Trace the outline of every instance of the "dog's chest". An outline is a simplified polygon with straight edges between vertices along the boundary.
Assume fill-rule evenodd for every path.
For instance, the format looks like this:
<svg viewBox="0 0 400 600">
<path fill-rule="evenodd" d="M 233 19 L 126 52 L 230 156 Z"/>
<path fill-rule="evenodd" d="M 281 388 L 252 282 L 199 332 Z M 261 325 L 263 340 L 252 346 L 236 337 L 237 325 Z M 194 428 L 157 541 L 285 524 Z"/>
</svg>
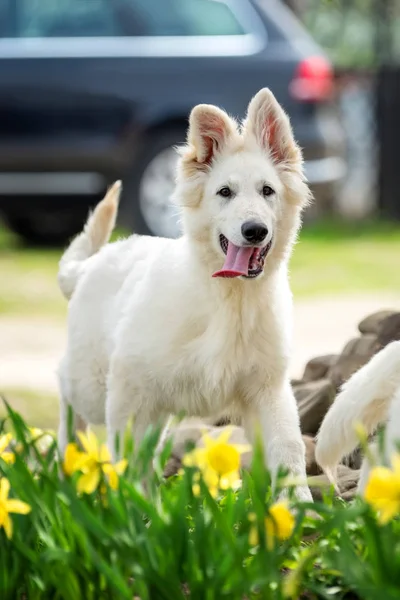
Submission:
<svg viewBox="0 0 400 600">
<path fill-rule="evenodd" d="M 275 336 L 268 337 L 265 330 L 265 324 L 244 321 L 236 316 L 217 313 L 214 317 L 193 329 L 193 334 L 180 348 L 179 359 L 175 364 L 171 380 L 172 387 L 177 393 L 175 397 L 184 398 L 189 405 L 187 409 L 193 414 L 205 414 L 229 407 L 239 401 L 238 395 L 243 383 L 248 376 L 268 377 L 268 371 L 275 368 L 277 341 Z"/>
</svg>

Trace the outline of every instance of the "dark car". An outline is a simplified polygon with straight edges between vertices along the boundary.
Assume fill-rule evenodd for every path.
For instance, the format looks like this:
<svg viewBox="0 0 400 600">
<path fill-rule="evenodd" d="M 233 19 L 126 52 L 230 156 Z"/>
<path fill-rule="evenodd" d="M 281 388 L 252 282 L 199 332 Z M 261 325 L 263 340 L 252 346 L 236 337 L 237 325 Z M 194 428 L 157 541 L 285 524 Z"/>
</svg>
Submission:
<svg viewBox="0 0 400 600">
<path fill-rule="evenodd" d="M 270 87 L 291 117 L 296 136 L 304 150 L 308 178 L 317 197 L 333 195 L 336 184 L 344 172 L 342 130 L 331 101 L 332 77 L 330 66 L 319 49 L 286 7 L 275 0 L 37 0 L 0 0 L 0 208 L 11 228 L 30 241 L 53 242 L 66 238 L 79 229 L 89 207 L 99 199 L 111 181 L 122 177 L 124 185 L 120 214 L 121 224 L 138 232 L 166 236 L 179 235 L 177 212 L 168 199 L 173 185 L 176 156 L 173 147 L 184 141 L 188 114 L 196 103 L 211 103 L 221 106 L 231 114 L 243 117 L 250 98 L 262 87 Z"/>
</svg>

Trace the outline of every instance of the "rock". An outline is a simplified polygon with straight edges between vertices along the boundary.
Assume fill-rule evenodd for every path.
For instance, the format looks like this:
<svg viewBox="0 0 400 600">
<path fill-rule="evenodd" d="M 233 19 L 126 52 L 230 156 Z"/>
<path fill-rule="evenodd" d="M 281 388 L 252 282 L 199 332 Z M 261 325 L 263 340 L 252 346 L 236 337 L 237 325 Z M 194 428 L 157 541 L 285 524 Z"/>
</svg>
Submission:
<svg viewBox="0 0 400 600">
<path fill-rule="evenodd" d="M 400 313 L 398 312 L 389 316 L 381 323 L 381 327 L 378 335 L 378 339 L 379 349 L 384 347 L 391 342 L 396 340 L 400 340 Z"/>
<path fill-rule="evenodd" d="M 181 458 L 178 457 L 174 455 L 171 455 L 166 464 L 164 468 L 163 477 L 168 478 L 172 476 L 177 474 L 182 465 L 182 463 Z"/>
<path fill-rule="evenodd" d="M 291 382 L 290 382 L 293 389 L 304 383 L 302 379 L 292 379 Z"/>
<path fill-rule="evenodd" d="M 343 465 L 338 465 L 336 482 L 339 489 L 340 495 L 343 499 L 350 500 L 356 495 L 359 476 L 359 471 L 351 469 Z M 323 499 L 323 493 L 332 486 L 330 482 L 325 474 L 322 474 L 315 477 L 310 478 L 310 489 L 314 500 L 319 501 Z"/>
<path fill-rule="evenodd" d="M 230 417 L 224 416 L 222 417 L 221 417 L 214 423 L 215 427 L 223 427 L 228 425 L 232 422 L 231 421 Z"/>
<path fill-rule="evenodd" d="M 338 358 L 338 355 L 331 354 L 317 357 L 310 360 L 306 365 L 302 381 L 305 382 L 315 381 L 320 379 L 325 378 L 328 372 L 333 366 L 336 362 Z"/>
<path fill-rule="evenodd" d="M 303 433 L 314 436 L 317 432 L 322 421 L 325 415 L 332 403 L 335 397 L 335 390 L 330 379 L 320 379 L 322 380 L 300 384 L 294 391 L 298 406 L 301 424 L 301 429 Z"/>
<path fill-rule="evenodd" d="M 361 321 L 358 326 L 359 331 L 363 334 L 374 334 L 376 335 L 380 333 L 383 324 L 386 319 L 394 315 L 399 314 L 398 311 L 390 310 L 382 310 L 374 313 L 368 316 Z"/>
<path fill-rule="evenodd" d="M 313 437 L 307 435 L 303 435 L 302 437 L 305 444 L 306 452 L 306 469 L 307 475 L 312 476 L 320 474 L 322 472 L 320 466 L 316 463 L 315 456 L 315 441 Z"/>
<path fill-rule="evenodd" d="M 351 468 L 357 470 L 361 468 L 361 466 L 363 459 L 363 455 L 362 451 L 360 447 L 357 447 L 351 454 L 345 457 L 342 461 L 343 464 Z"/>
<path fill-rule="evenodd" d="M 380 347 L 377 336 L 372 334 L 367 334 L 360 337 L 350 340 L 346 345 L 333 367 L 329 370 L 328 375 L 337 391 L 345 381 L 362 366 L 367 363 L 374 354 L 378 351 Z"/>
</svg>

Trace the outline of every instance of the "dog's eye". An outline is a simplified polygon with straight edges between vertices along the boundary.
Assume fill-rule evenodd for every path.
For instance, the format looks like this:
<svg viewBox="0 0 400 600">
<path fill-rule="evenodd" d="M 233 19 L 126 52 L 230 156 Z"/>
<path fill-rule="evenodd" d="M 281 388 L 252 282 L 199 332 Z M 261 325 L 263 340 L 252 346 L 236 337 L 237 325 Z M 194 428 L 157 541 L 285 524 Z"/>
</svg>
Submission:
<svg viewBox="0 0 400 600">
<path fill-rule="evenodd" d="M 233 194 L 231 189 L 227 186 L 223 187 L 216 193 L 219 195 L 224 198 L 230 198 Z"/>
<path fill-rule="evenodd" d="M 275 193 L 273 189 L 269 186 L 268 185 L 264 185 L 262 191 L 263 196 L 266 197 L 273 195 Z"/>
</svg>

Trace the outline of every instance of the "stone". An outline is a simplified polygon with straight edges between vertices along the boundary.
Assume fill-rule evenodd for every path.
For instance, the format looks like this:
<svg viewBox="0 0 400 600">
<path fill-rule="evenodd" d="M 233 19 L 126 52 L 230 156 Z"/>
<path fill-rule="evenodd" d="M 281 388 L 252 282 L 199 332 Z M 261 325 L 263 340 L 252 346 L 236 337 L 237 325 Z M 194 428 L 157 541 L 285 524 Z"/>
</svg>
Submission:
<svg viewBox="0 0 400 600">
<path fill-rule="evenodd" d="M 318 381 L 305 383 L 295 388 L 294 393 L 297 401 L 300 418 L 302 433 L 314 436 L 317 432 L 322 421 L 325 415 L 332 403 L 335 397 L 335 390 L 330 379 L 322 379 Z"/>
<path fill-rule="evenodd" d="M 338 359 L 338 355 L 332 354 L 321 356 L 312 359 L 308 362 L 305 368 L 302 381 L 305 382 L 315 381 L 320 379 L 325 378 L 328 372 L 334 365 Z"/>
<path fill-rule="evenodd" d="M 307 475 L 312 476 L 320 474 L 322 471 L 315 459 L 315 442 L 314 438 L 308 435 L 303 435 L 302 437 L 305 444 L 306 464 L 306 469 Z"/>
<path fill-rule="evenodd" d="M 382 322 L 380 330 L 378 336 L 378 341 L 379 349 L 383 348 L 388 344 L 393 341 L 400 340 L 400 313 L 398 312 L 389 316 Z"/>
<path fill-rule="evenodd" d="M 291 383 L 292 388 L 295 388 L 304 383 L 302 379 L 292 379 L 290 383 Z"/>
<path fill-rule="evenodd" d="M 374 334 L 376 335 L 380 333 L 383 324 L 385 320 L 389 317 L 393 315 L 399 314 L 398 311 L 390 310 L 380 310 L 368 316 L 361 321 L 358 326 L 359 331 L 363 334 Z"/>
<path fill-rule="evenodd" d="M 328 375 L 336 389 L 339 390 L 343 383 L 349 379 L 351 375 L 355 373 L 360 368 L 369 361 L 372 356 L 378 351 L 380 347 L 377 336 L 372 334 L 367 334 L 360 337 L 350 340 L 346 345 L 336 362 L 329 371 Z"/>
<path fill-rule="evenodd" d="M 339 490 L 339 494 L 335 493 L 335 495 L 338 495 L 342 498 L 348 500 L 352 499 L 356 495 L 359 476 L 359 470 L 354 470 L 344 465 L 338 465 L 336 479 L 336 483 Z M 323 493 L 329 489 L 332 485 L 328 478 L 325 474 L 321 474 L 310 478 L 309 482 L 312 495 L 315 501 L 321 501 L 323 498 Z"/>
<path fill-rule="evenodd" d="M 168 478 L 172 476 L 177 474 L 182 465 L 182 459 L 172 454 L 168 460 L 164 468 L 163 477 Z"/>
<path fill-rule="evenodd" d="M 361 466 L 363 459 L 363 454 L 362 450 L 360 446 L 358 446 L 351 454 L 343 458 L 342 463 L 347 466 L 353 469 L 357 470 L 361 468 Z"/>
</svg>

